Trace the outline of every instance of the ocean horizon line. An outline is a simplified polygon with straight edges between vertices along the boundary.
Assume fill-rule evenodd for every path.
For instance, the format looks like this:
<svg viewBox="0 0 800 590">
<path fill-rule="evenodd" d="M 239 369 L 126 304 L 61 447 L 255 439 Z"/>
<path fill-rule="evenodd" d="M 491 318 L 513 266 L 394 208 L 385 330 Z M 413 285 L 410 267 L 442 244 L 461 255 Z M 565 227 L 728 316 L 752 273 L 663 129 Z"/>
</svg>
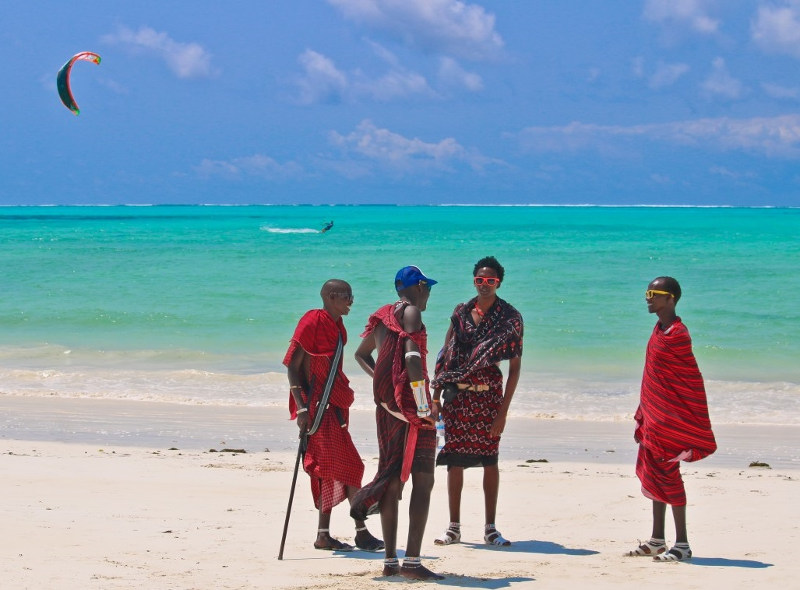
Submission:
<svg viewBox="0 0 800 590">
<path fill-rule="evenodd" d="M 392 207 L 403 208 L 418 207 L 443 208 L 452 207 L 459 208 L 463 207 L 534 208 L 590 208 L 643 209 L 652 208 L 677 209 L 799 209 L 800 205 L 796 206 L 782 205 L 743 205 L 727 204 L 721 205 L 699 204 L 610 204 L 588 203 L 459 203 L 420 203 L 416 204 L 398 203 L 115 203 L 31 204 L 0 204 L 0 209 L 27 208 L 156 208 L 226 207 L 231 208 L 264 207 L 307 207 L 311 208 L 364 207 Z"/>
</svg>

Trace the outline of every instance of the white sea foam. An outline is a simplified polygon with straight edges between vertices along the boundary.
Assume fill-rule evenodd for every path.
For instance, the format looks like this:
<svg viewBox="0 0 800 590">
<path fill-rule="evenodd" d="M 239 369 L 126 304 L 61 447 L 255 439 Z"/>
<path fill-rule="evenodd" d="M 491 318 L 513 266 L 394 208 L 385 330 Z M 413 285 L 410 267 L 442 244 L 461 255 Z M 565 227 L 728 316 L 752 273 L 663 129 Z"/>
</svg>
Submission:
<svg viewBox="0 0 800 590">
<path fill-rule="evenodd" d="M 281 360 L 300 315 L 319 305 L 319 286 L 333 275 L 350 281 L 357 300 L 345 321 L 350 337 L 345 354 L 345 369 L 356 391 L 355 408 L 373 410 L 371 385 L 351 356 L 368 315 L 394 296 L 390 280 L 411 257 L 439 281 L 424 313 L 429 337 L 429 369 L 443 340 L 454 304 L 474 296 L 470 273 L 476 257 L 495 253 L 507 268 L 501 294 L 525 316 L 525 352 L 522 378 L 511 409 L 512 415 L 607 421 L 629 420 L 637 404 L 645 343 L 655 320 L 646 313 L 642 293 L 651 278 L 669 271 L 685 286 L 680 308 L 690 328 L 698 361 L 706 379 L 713 422 L 798 424 L 800 341 L 791 337 L 800 317 L 791 295 L 800 291 L 800 275 L 796 274 L 798 210 L 785 209 L 601 207 L 448 207 L 161 206 L 155 207 L 30 207 L 1 209 L 5 243 L 0 257 L 8 279 L 0 306 L 0 394 L 159 401 L 195 405 L 199 411 L 220 406 L 285 406 L 288 393 Z M 319 239 L 322 220 L 337 219 L 334 235 Z M 719 292 L 719 284 L 741 285 L 733 297 Z"/>
<path fill-rule="evenodd" d="M 275 227 L 263 226 L 260 228 L 262 231 L 266 231 L 270 233 L 281 234 L 299 234 L 320 233 L 320 230 L 309 228 L 283 228 Z"/>
<path fill-rule="evenodd" d="M 0 370 L 0 394 L 30 397 L 82 398 L 158 402 L 211 406 L 284 407 L 287 401 L 288 392 L 285 372 L 271 372 L 252 374 L 206 371 L 197 369 L 167 370 L 72 369 L 62 368 L 57 370 L 13 369 Z M 638 403 L 638 381 L 590 381 L 578 378 L 543 378 L 527 374 L 520 381 L 510 411 L 511 416 L 518 417 L 611 422 L 630 421 Z M 800 385 L 786 382 L 746 382 L 708 381 L 706 385 L 712 422 L 716 424 L 800 424 Z M 356 395 L 353 410 L 373 410 L 371 379 L 356 373 L 350 380 Z"/>
</svg>

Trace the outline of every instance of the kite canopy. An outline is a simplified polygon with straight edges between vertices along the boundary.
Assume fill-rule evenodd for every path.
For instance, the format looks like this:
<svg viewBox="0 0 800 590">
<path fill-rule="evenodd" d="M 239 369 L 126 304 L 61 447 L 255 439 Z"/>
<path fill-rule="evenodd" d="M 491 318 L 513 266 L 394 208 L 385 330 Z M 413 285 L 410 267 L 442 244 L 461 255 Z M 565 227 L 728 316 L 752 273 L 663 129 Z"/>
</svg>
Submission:
<svg viewBox="0 0 800 590">
<path fill-rule="evenodd" d="M 80 111 L 78 106 L 75 101 L 70 88 L 70 75 L 73 64 L 77 61 L 89 61 L 99 65 L 101 58 L 98 54 L 91 52 L 82 52 L 73 56 L 59 71 L 57 77 L 57 85 L 60 98 L 64 105 L 76 115 L 79 115 Z"/>
</svg>

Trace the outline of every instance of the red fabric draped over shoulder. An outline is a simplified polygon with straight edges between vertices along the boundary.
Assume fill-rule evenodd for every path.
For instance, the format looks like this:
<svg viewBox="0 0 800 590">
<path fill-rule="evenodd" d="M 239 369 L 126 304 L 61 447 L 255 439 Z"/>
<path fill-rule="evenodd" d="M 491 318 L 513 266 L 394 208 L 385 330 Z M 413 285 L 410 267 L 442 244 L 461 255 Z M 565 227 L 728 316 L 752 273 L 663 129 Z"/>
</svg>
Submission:
<svg viewBox="0 0 800 590">
<path fill-rule="evenodd" d="M 704 382 L 692 351 L 692 343 L 688 330 L 678 317 L 667 330 L 661 330 L 659 323 L 655 327 L 648 343 L 639 406 L 635 415 L 636 425 L 635 438 L 658 460 L 672 460 L 686 451 L 691 451 L 691 455 L 683 460 L 692 461 L 699 460 L 715 452 L 717 446 L 710 422 Z"/>
<path fill-rule="evenodd" d="M 328 376 L 332 359 L 336 349 L 339 334 L 341 333 L 344 345 L 347 341 L 347 333 L 341 318 L 336 321 L 323 309 L 309 310 L 300 320 L 291 339 L 289 348 L 283 360 L 283 364 L 288 366 L 297 348 L 302 348 L 310 357 L 308 371 L 304 378 L 308 381 L 304 384 L 305 390 L 321 391 Z M 335 381 L 333 385 L 329 402 L 333 405 L 342 408 L 349 408 L 354 400 L 354 394 L 349 385 L 349 381 L 342 370 L 342 361 L 340 360 Z M 289 394 L 289 407 L 292 420 L 296 417 L 296 409 L 293 397 Z M 309 407 L 310 412 L 314 409 Z"/>
<path fill-rule="evenodd" d="M 342 369 L 341 359 L 338 365 L 329 400 L 330 408 L 326 412 L 317 432 L 308 438 L 303 467 L 311 479 L 311 488 L 315 506 L 326 513 L 347 497 L 347 487 L 360 488 L 364 470 L 364 465 L 353 443 L 347 427 L 349 423 L 349 409 L 354 399 L 354 394 Z M 302 373 L 303 386 L 310 422 L 314 420 L 326 381 L 328 377 L 340 333 L 345 344 L 347 336 L 342 320 L 335 321 L 326 311 L 320 309 L 307 312 L 298 323 L 283 362 L 287 367 L 300 347 L 308 355 Z M 292 420 L 296 418 L 296 403 L 290 392 L 289 399 L 289 408 Z"/>
</svg>

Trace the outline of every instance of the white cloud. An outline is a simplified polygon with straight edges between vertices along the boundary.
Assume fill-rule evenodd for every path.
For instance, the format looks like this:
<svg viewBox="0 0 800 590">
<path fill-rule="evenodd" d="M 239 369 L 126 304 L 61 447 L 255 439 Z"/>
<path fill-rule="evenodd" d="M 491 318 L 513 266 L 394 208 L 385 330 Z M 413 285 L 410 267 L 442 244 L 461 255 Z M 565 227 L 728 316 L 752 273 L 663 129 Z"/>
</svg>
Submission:
<svg viewBox="0 0 800 590">
<path fill-rule="evenodd" d="M 483 90 L 483 81 L 480 75 L 464 70 L 457 61 L 449 57 L 444 57 L 440 59 L 439 75 L 439 79 L 445 86 L 453 88 L 465 88 L 472 92 L 477 92 Z"/>
<path fill-rule="evenodd" d="M 479 5 L 466 3 L 458 0 L 326 0 L 348 18 L 378 30 L 386 31 L 408 44 L 428 51 L 455 55 L 464 58 L 483 60 L 496 56 L 502 49 L 504 42 L 495 29 L 495 17 Z"/>
<path fill-rule="evenodd" d="M 712 61 L 713 70 L 711 73 L 701 85 L 702 92 L 710 98 L 717 96 L 730 99 L 735 99 L 740 97 L 743 91 L 743 87 L 741 82 L 731 76 L 727 69 L 724 58 L 718 57 Z"/>
<path fill-rule="evenodd" d="M 800 115 L 786 115 L 770 118 L 762 117 L 747 119 L 711 118 L 669 123 L 632 126 L 607 126 L 574 122 L 562 127 L 528 127 L 515 136 L 524 149 L 537 152 L 573 152 L 583 150 L 607 151 L 624 142 L 639 139 L 656 142 L 689 146 L 696 146 L 723 151 L 747 151 L 772 157 L 791 158 L 800 158 Z"/>
<path fill-rule="evenodd" d="M 304 70 L 304 75 L 297 81 L 300 89 L 300 103 L 309 104 L 323 102 L 337 102 L 342 99 L 349 86 L 347 76 L 337 68 L 333 61 L 327 57 L 312 50 L 308 49 L 297 58 Z"/>
<path fill-rule="evenodd" d="M 149 27 L 141 27 L 137 32 L 125 27 L 121 27 L 116 34 L 110 34 L 103 36 L 102 41 L 109 43 L 123 45 L 135 51 L 147 51 L 163 59 L 169 68 L 180 78 L 194 78 L 209 77 L 214 75 L 218 72 L 211 66 L 211 55 L 200 45 L 194 42 L 186 43 L 176 41 L 172 39 L 165 32 L 158 32 Z"/>
<path fill-rule="evenodd" d="M 746 171 L 732 170 L 724 166 L 713 166 L 709 168 L 709 173 L 713 175 L 720 176 L 734 180 L 747 179 L 755 178 L 757 176 L 751 171 Z"/>
<path fill-rule="evenodd" d="M 800 88 L 796 87 L 787 87 L 780 85 L 765 82 L 761 84 L 762 88 L 767 95 L 773 98 L 780 99 L 796 99 L 800 98 Z"/>
<path fill-rule="evenodd" d="M 648 82 L 649 88 L 657 89 L 670 86 L 691 69 L 687 64 L 679 63 L 669 64 L 659 63 L 656 68 L 655 72 L 650 77 Z"/>
<path fill-rule="evenodd" d="M 389 71 L 377 78 L 368 78 L 362 72 L 347 73 L 340 70 L 330 58 L 312 50 L 306 50 L 298 59 L 304 71 L 303 75 L 298 77 L 296 82 L 299 89 L 299 101 L 303 104 L 310 104 L 332 102 L 353 102 L 366 98 L 371 100 L 387 102 L 399 98 L 414 96 L 435 96 L 424 76 L 405 69 L 398 65 L 392 54 L 375 43 L 373 48 L 382 60 L 390 64 Z"/>
<path fill-rule="evenodd" d="M 400 67 L 400 61 L 395 54 L 381 44 L 369 39 L 364 40 L 371 48 L 374 54 L 380 59 L 392 67 Z"/>
<path fill-rule="evenodd" d="M 227 160 L 219 160 L 203 159 L 199 166 L 195 167 L 196 174 L 204 178 L 220 176 L 237 179 L 249 176 L 258 177 L 271 180 L 280 180 L 298 176 L 302 171 L 302 167 L 292 161 L 282 165 L 266 155 L 254 154 L 255 155 Z"/>
<path fill-rule="evenodd" d="M 713 0 L 646 0 L 644 7 L 644 18 L 651 21 L 661 23 L 674 23 L 688 26 L 697 33 L 708 34 L 716 33 L 719 27 L 719 21 L 709 16 L 708 11 L 709 6 L 714 4 Z"/>
<path fill-rule="evenodd" d="M 336 132 L 331 132 L 330 137 L 331 144 L 339 148 L 348 157 L 372 163 L 380 168 L 403 174 L 436 171 L 451 171 L 459 165 L 465 165 L 474 170 L 481 170 L 489 163 L 499 163 L 465 148 L 452 138 L 446 138 L 438 142 L 432 143 L 416 138 L 410 139 L 386 129 L 379 128 L 368 120 L 364 120 L 349 135 L 342 135 Z"/>
<path fill-rule="evenodd" d="M 753 40 L 764 50 L 768 52 L 788 55 L 800 59 L 800 2 L 792 1 L 760 6 L 755 19 L 751 25 L 751 32 Z"/>
<path fill-rule="evenodd" d="M 414 72 L 399 70 L 393 70 L 377 79 L 357 82 L 353 87 L 355 96 L 368 96 L 375 100 L 386 102 L 399 97 L 405 97 L 417 95 L 433 95 L 426 79 L 421 75 Z"/>
</svg>

